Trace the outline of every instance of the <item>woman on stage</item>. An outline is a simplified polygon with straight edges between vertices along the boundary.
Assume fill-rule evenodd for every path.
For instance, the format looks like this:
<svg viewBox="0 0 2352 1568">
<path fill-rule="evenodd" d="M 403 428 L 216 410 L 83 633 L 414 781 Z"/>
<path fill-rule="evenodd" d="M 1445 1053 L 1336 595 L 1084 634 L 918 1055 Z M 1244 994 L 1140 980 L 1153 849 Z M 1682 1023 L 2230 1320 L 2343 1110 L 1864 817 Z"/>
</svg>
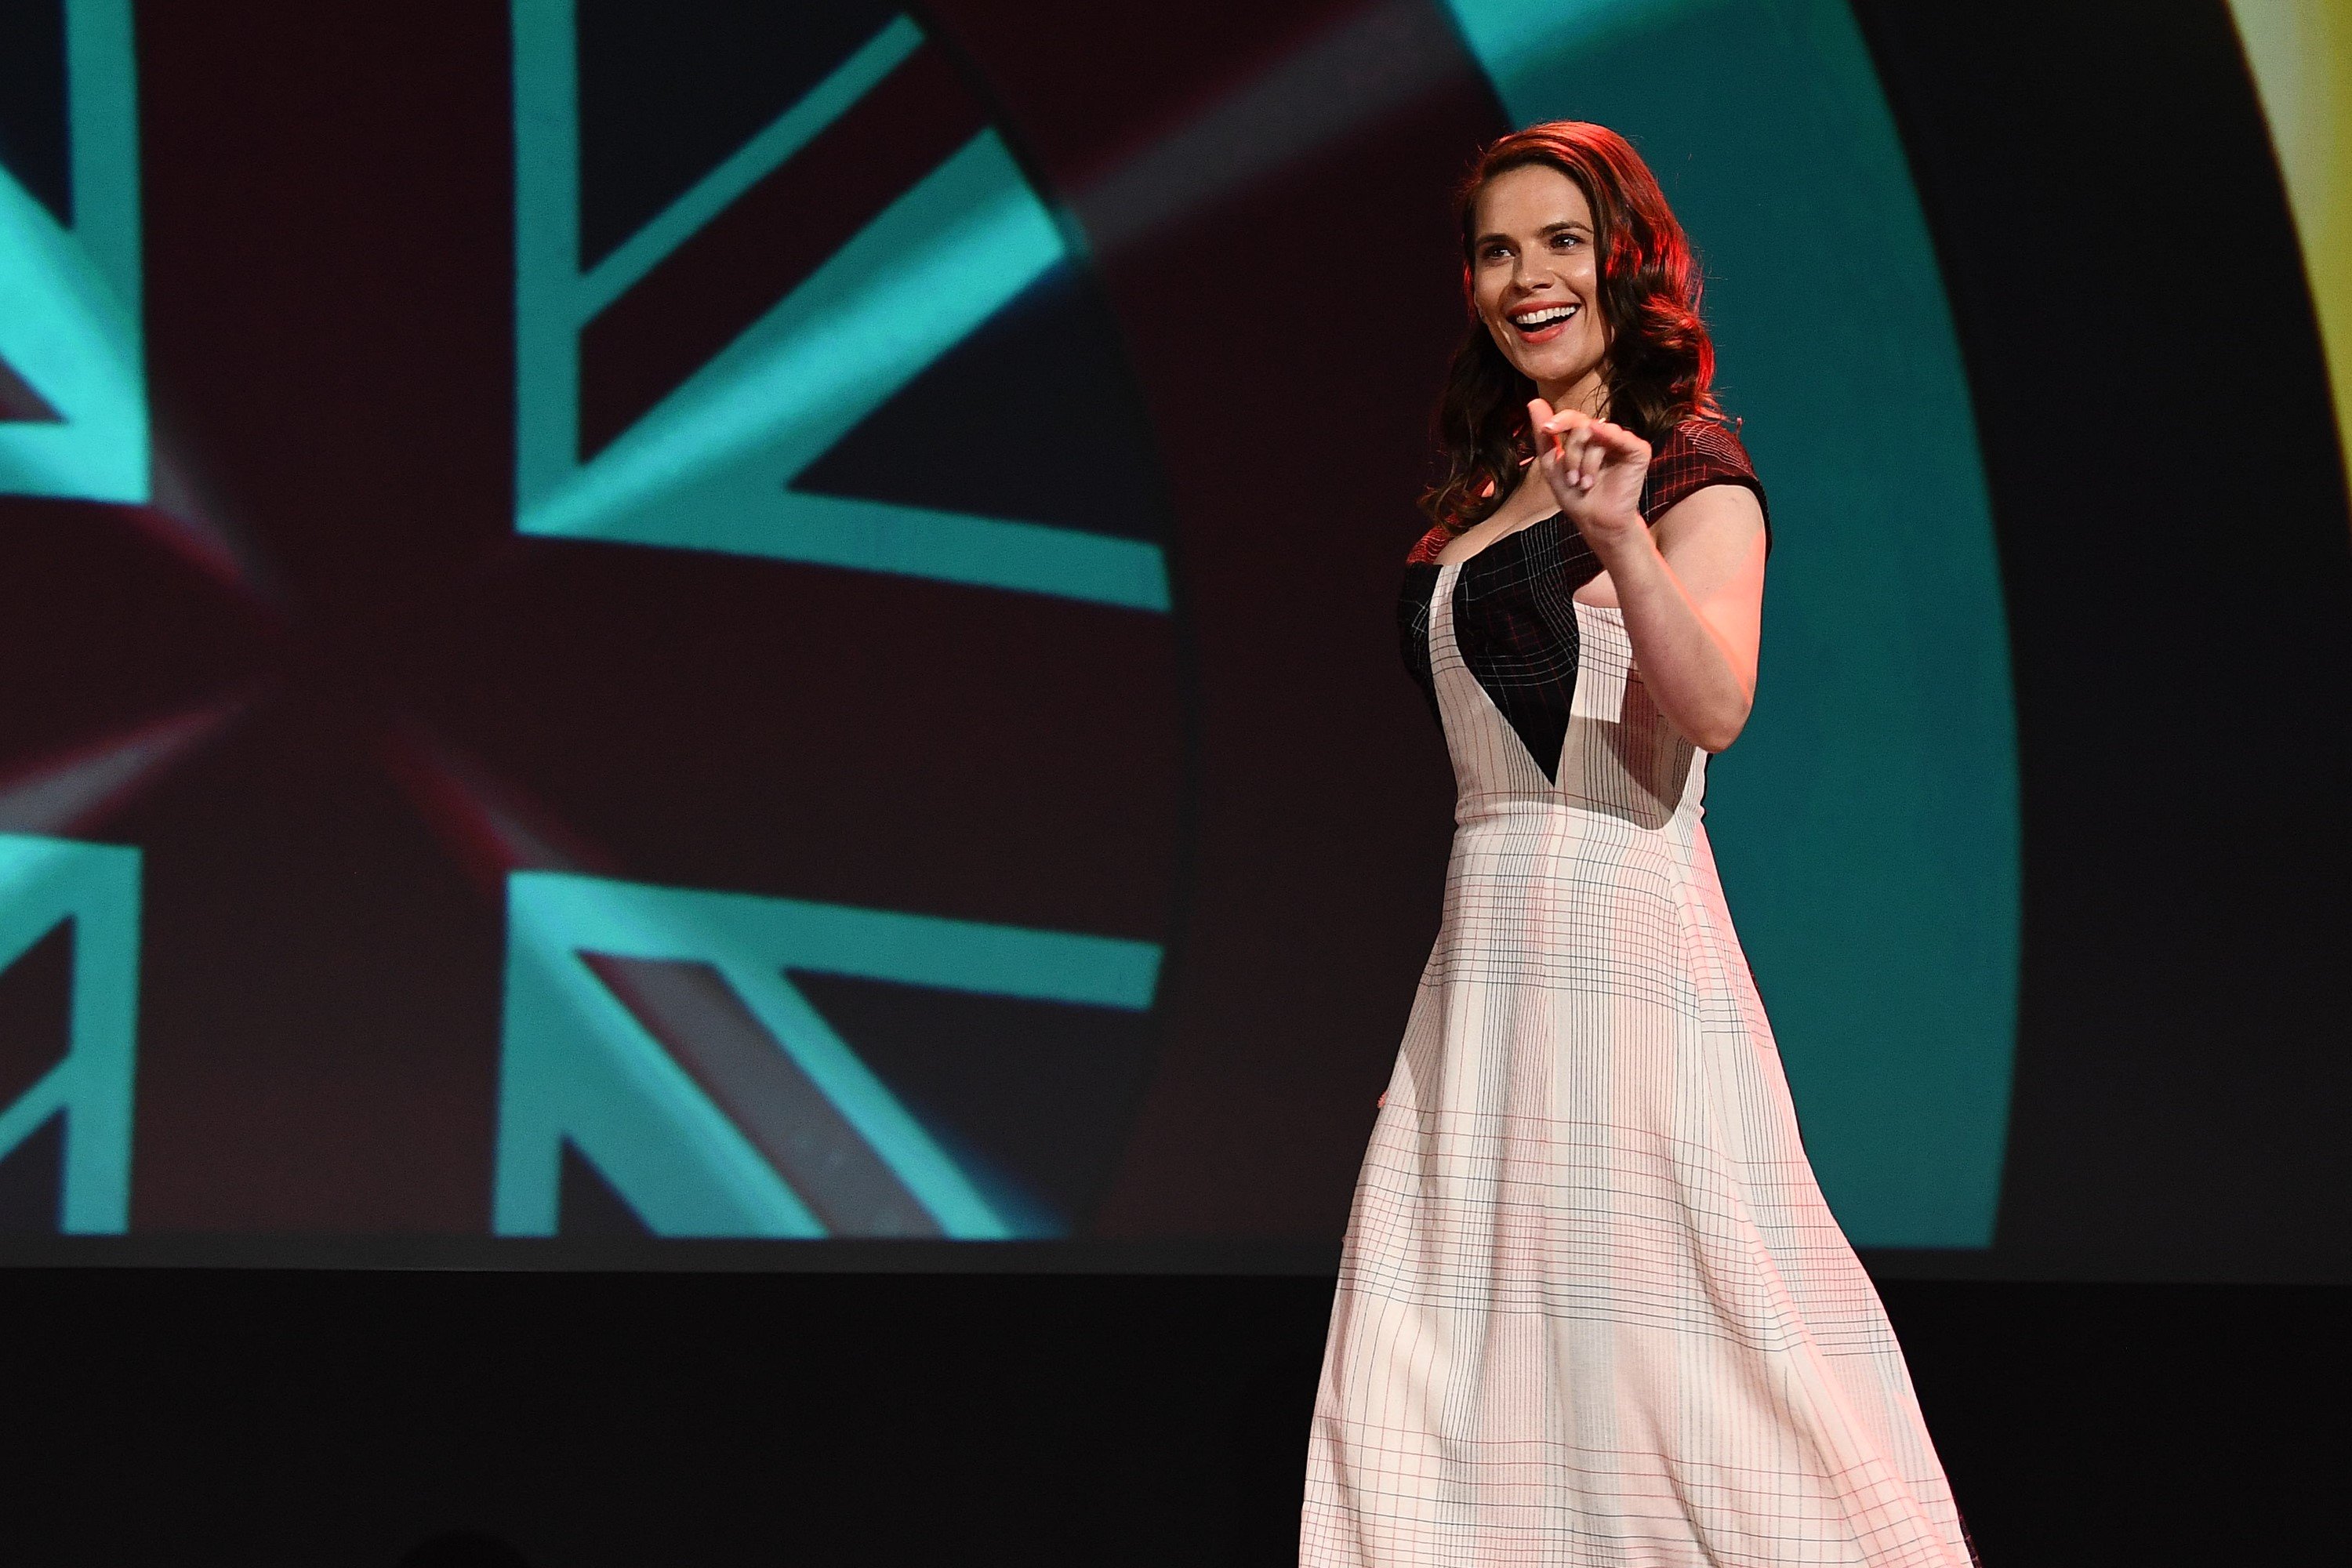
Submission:
<svg viewBox="0 0 2352 1568">
<path fill-rule="evenodd" d="M 1300 1560 L 1310 1568 L 1742 1568 L 1804 1564 L 1962 1568 L 1971 1557 L 1885 1315 L 1811 1173 L 1771 1035 L 1730 921 L 1700 818 L 1706 755 L 1731 745 L 1750 712 L 1769 534 L 1763 488 L 1709 394 L 1714 362 L 1689 247 L 1654 178 L 1627 142 L 1599 125 L 1558 121 L 1508 135 L 1484 152 L 1459 197 L 1466 289 L 1475 316 L 1438 411 L 1445 473 L 1423 503 L 1437 522 L 1410 557 L 1400 608 L 1404 655 L 1443 728 L 1460 791 L 1443 918 L 1357 1189 L 1310 1443 Z"/>
</svg>

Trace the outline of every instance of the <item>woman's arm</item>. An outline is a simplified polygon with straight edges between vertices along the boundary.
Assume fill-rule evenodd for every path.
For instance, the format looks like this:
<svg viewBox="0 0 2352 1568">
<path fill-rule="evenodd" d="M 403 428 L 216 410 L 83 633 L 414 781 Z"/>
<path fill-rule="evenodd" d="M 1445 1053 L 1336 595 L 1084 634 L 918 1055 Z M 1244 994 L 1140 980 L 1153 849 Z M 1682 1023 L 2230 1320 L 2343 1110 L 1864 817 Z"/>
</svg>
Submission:
<svg viewBox="0 0 2352 1568">
<path fill-rule="evenodd" d="M 1681 733 L 1709 752 L 1724 751 L 1738 737 L 1750 712 L 1758 663 L 1766 543 L 1762 513 L 1755 496 L 1740 486 L 1708 486 L 1671 508 L 1653 532 L 1639 514 L 1640 494 L 1651 453 L 1649 446 L 1627 430 L 1571 410 L 1555 414 L 1539 399 L 1529 405 L 1538 433 L 1538 464 L 1564 514 L 1579 527 L 1611 578 L 1643 682 L 1661 710 Z"/>
</svg>

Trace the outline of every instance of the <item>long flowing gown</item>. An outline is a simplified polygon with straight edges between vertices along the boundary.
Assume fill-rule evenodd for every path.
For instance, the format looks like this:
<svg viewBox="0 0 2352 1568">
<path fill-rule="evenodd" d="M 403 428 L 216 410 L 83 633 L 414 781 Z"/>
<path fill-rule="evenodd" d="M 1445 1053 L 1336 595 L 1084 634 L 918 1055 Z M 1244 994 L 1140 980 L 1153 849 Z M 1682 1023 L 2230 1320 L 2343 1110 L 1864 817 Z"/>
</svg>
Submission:
<svg viewBox="0 0 2352 1568">
<path fill-rule="evenodd" d="M 1971 1555 L 1886 1316 L 1809 1167 L 1773 1038 L 1734 931 L 1700 818 L 1706 758 L 1663 718 L 1643 684 L 1620 614 L 1571 597 L 1600 568 L 1573 526 L 1556 517 L 1500 539 L 1461 564 L 1435 564 L 1436 534 L 1415 552 L 1400 605 L 1407 661 L 1438 712 L 1460 791 L 1441 931 L 1423 977 L 1357 1188 L 1310 1439 L 1300 1559 L 1307 1568 L 1779 1568 L 1797 1564 L 1964 1568 Z M 1708 483 L 1760 487 L 1735 436 L 1692 420 L 1659 443 L 1643 502 L 1649 520 Z"/>
</svg>

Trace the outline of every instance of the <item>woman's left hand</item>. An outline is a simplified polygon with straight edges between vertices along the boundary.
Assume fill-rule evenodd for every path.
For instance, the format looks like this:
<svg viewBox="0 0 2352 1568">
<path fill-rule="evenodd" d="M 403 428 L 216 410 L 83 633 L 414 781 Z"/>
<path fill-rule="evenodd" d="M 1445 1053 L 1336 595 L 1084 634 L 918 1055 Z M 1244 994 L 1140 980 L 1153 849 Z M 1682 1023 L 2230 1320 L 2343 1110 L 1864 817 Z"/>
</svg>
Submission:
<svg viewBox="0 0 2352 1568">
<path fill-rule="evenodd" d="M 1621 426 L 1572 409 L 1557 411 L 1538 397 L 1528 404 L 1538 468 L 1564 516 L 1573 522 L 1605 563 L 1620 546 L 1647 534 L 1639 504 L 1652 449 L 1648 442 Z"/>
</svg>

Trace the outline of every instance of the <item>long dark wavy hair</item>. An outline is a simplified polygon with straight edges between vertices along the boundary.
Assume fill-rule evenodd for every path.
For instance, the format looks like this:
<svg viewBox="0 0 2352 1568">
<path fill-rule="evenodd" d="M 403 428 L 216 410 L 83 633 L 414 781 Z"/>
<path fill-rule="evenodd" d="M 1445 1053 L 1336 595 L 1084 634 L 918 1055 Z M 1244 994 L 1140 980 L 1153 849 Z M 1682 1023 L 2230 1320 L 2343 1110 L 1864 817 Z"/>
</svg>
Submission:
<svg viewBox="0 0 2352 1568">
<path fill-rule="evenodd" d="M 1454 357 L 1433 422 L 1444 475 L 1423 497 L 1422 507 L 1438 524 L 1456 532 L 1489 515 L 1510 492 L 1532 451 L 1525 409 L 1537 389 L 1507 360 L 1475 308 L 1474 252 L 1478 196 L 1496 177 L 1512 169 L 1537 164 L 1557 169 L 1582 188 L 1593 214 L 1602 320 L 1610 339 L 1603 373 L 1610 418 L 1654 442 L 1692 415 L 1722 417 L 1712 394 L 1715 351 L 1699 312 L 1702 279 L 1688 241 L 1653 174 L 1626 139 L 1601 125 L 1578 121 L 1539 123 L 1501 138 L 1483 150 L 1456 193 L 1469 327 Z"/>
</svg>

